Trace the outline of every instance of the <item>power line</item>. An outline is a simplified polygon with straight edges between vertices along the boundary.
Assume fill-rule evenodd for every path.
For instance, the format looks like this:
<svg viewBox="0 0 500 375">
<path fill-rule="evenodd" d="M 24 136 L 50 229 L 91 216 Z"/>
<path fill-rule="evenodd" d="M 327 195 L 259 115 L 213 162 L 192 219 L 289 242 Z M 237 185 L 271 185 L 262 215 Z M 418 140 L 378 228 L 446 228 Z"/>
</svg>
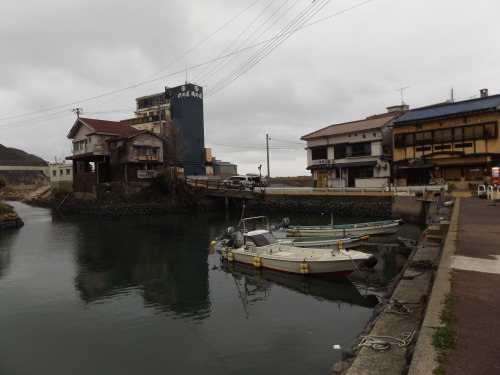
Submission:
<svg viewBox="0 0 500 375">
<path fill-rule="evenodd" d="M 145 81 L 123 88 L 106 93 L 60 105 L 44 109 L 30 112 L 23 114 L 2 118 L 0 118 L 0 121 L 12 120 L 12 119 L 29 116 L 62 108 L 82 103 L 101 98 L 129 90 L 135 88 L 185 72 L 187 70 L 193 70 L 219 60 L 227 58 L 234 55 L 268 43 L 272 41 L 287 35 L 289 36 L 299 30 L 301 30 L 323 21 L 361 6 L 373 1 L 374 0 L 367 0 L 363 2 L 309 24 L 300 26 L 290 31 L 278 35 L 265 41 L 255 44 L 202 63 L 194 65 L 188 68 L 184 69 L 156 78 Z M 210 96 L 216 93 L 247 71 L 251 66 L 242 72 L 218 89 L 210 94 Z M 268 52 L 252 65 L 254 65 L 273 50 L 277 47 L 277 46 Z M 279 46 L 284 40 L 277 45 Z M 199 45 L 198 43 L 193 49 Z M 208 98 L 206 94 L 204 98 Z M 219 80 L 219 85 L 222 83 Z M 309 17 L 306 21 L 311 18 Z"/>
<path fill-rule="evenodd" d="M 211 69 L 206 73 L 198 79 L 202 80 L 208 77 L 210 73 L 214 74 L 220 71 L 221 69 L 229 64 L 236 59 L 240 52 L 225 60 L 227 61 L 220 61 L 217 67 Z M 300 0 L 297 1 L 265 30 L 260 33 L 260 34 L 250 42 L 250 46 L 254 42 L 260 37 L 275 24 L 276 24 L 278 20 L 291 10 Z M 248 29 L 272 4 L 275 1 L 273 0 L 250 24 L 238 37 L 236 40 Z M 276 13 L 278 13 L 288 0 L 287 0 L 276 10 L 275 10 L 261 26 L 258 26 L 257 30 L 267 23 Z M 240 51 L 241 49 L 257 31 L 255 31 L 236 47 L 234 51 Z M 221 53 L 221 55 L 228 50 L 229 46 Z M 235 42 L 233 41 L 230 45 Z M 194 78 L 196 79 L 199 75 Z M 202 70 L 205 71 L 206 69 Z"/>
<path fill-rule="evenodd" d="M 278 35 L 271 39 L 271 41 L 254 54 L 251 58 L 234 70 L 223 79 L 216 83 L 215 88 L 211 88 L 205 92 L 205 97 L 209 97 L 213 95 L 224 88 L 245 73 L 251 68 L 279 46 L 295 32 L 306 22 L 324 7 L 331 0 L 325 0 L 321 3 L 322 0 L 317 0 L 311 3 L 282 30 Z M 299 26 L 295 27 L 298 22 Z"/>
<path fill-rule="evenodd" d="M 254 146 L 231 144 L 213 141 L 205 140 L 205 143 L 218 145 L 219 146 L 235 148 L 251 149 L 258 150 L 262 150 L 266 149 L 266 147 Z M 274 147 L 270 147 L 270 149 L 277 150 L 292 150 L 303 149 L 303 147 L 297 148 Z"/>
<path fill-rule="evenodd" d="M 274 138 L 275 137 L 271 138 L 269 136 L 269 140 L 273 140 L 274 141 L 286 143 L 297 144 L 305 145 L 306 142 L 304 141 L 302 141 L 303 143 L 289 141 L 281 140 Z"/>
</svg>

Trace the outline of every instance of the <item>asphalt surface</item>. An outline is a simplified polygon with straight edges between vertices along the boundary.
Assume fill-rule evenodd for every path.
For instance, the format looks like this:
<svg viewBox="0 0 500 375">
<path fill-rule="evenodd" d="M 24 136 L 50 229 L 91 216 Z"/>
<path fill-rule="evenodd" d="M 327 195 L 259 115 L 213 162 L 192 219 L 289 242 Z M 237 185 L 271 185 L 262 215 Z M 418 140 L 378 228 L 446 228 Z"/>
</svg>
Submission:
<svg viewBox="0 0 500 375">
<path fill-rule="evenodd" d="M 500 202 L 496 203 L 490 200 L 474 198 L 460 198 L 459 224 L 456 253 L 452 260 L 451 265 L 453 272 L 451 291 L 454 298 L 453 312 L 458 320 L 453 326 L 453 330 L 456 334 L 457 344 L 448 357 L 446 367 L 446 374 L 459 375 L 482 374 L 480 375 L 500 374 Z"/>
</svg>

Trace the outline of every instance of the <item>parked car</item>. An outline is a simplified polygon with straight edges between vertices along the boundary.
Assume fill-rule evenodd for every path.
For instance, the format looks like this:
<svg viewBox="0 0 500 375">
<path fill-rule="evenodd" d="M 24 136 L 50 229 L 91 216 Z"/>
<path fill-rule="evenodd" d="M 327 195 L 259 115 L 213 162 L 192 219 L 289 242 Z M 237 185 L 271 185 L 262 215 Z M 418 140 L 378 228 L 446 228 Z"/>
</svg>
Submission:
<svg viewBox="0 0 500 375">
<path fill-rule="evenodd" d="M 262 183 L 262 187 L 266 187 L 270 185 L 269 184 L 267 180 L 262 176 L 257 175 L 259 174 L 248 174 L 245 176 L 247 176 L 251 177 L 254 182 L 256 187 L 259 187 L 260 185 L 259 178 Z"/>
<path fill-rule="evenodd" d="M 257 185 L 252 176 L 232 176 L 222 181 L 222 185 L 227 188 L 234 188 L 243 189 L 248 188 L 252 189 Z"/>
</svg>

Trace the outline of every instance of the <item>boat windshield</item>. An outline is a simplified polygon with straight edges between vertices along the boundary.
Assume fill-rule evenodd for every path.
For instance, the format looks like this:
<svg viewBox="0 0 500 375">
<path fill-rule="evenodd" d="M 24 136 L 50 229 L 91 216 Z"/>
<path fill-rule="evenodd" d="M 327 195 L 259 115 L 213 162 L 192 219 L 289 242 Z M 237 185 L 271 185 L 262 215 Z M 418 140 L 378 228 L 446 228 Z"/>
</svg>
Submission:
<svg viewBox="0 0 500 375">
<path fill-rule="evenodd" d="M 268 232 L 260 233 L 256 233 L 248 232 L 246 236 L 247 236 L 249 240 L 253 242 L 257 247 L 264 246 L 271 244 L 277 243 L 276 239 L 272 234 Z"/>
</svg>

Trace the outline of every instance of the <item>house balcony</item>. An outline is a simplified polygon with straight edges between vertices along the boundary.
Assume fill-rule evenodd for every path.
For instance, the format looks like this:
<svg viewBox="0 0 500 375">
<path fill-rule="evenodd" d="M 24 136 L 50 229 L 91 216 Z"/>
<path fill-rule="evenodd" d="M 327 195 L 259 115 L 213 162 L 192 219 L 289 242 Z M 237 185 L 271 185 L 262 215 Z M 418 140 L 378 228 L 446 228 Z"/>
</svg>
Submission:
<svg viewBox="0 0 500 375">
<path fill-rule="evenodd" d="M 137 157 L 138 161 L 158 161 L 159 159 L 157 155 L 138 155 Z"/>
</svg>

